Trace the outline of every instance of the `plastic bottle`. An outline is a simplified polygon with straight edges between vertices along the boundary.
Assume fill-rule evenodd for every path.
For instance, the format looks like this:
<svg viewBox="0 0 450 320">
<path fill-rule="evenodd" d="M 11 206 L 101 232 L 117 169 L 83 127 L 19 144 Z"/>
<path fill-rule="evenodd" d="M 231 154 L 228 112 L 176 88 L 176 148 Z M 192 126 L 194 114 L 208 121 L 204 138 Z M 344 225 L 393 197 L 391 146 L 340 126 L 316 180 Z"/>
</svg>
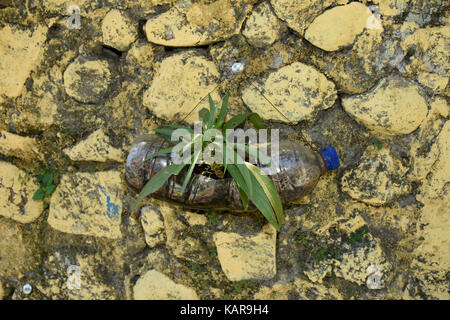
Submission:
<svg viewBox="0 0 450 320">
<path fill-rule="evenodd" d="M 279 164 L 276 174 L 269 175 L 277 190 L 284 205 L 294 204 L 300 200 L 313 189 L 322 174 L 328 171 L 337 169 L 339 165 L 339 160 L 336 150 L 332 147 L 324 148 L 318 153 L 293 141 L 286 140 L 279 143 L 278 151 L 268 156 L 273 158 L 278 156 Z M 156 198 L 173 201 L 189 208 L 212 208 L 218 210 L 243 211 L 241 198 L 234 181 L 230 178 L 216 179 L 200 174 L 193 174 L 187 188 L 183 194 L 180 193 L 187 169 L 186 167 L 179 175 L 173 176 L 156 192 L 151 195 Z M 138 138 L 132 146 L 126 162 L 126 176 L 128 183 L 138 191 L 142 189 L 147 181 L 158 172 L 172 163 L 171 159 L 169 154 L 160 155 L 148 161 L 144 161 L 152 154 L 169 146 L 166 140 L 160 136 L 154 135 L 148 135 Z M 261 169 L 266 170 L 268 166 L 260 165 Z M 250 203 L 249 209 L 255 209 Z"/>
</svg>

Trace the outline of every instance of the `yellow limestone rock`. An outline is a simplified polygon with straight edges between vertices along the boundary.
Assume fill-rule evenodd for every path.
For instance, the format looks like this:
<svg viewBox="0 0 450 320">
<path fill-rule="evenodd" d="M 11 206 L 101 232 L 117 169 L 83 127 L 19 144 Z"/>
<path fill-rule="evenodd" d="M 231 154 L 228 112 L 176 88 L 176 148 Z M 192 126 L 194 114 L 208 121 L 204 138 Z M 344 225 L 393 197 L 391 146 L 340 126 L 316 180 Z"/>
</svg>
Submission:
<svg viewBox="0 0 450 320">
<path fill-rule="evenodd" d="M 276 15 L 287 23 L 289 27 L 297 32 L 301 35 L 303 35 L 305 30 L 318 15 L 326 8 L 334 4 L 344 4 L 348 2 L 347 0 L 277 0 L 271 0 L 270 2 L 274 10 Z"/>
<path fill-rule="evenodd" d="M 0 30 L 0 100 L 2 95 L 11 98 L 19 96 L 30 73 L 39 63 L 43 54 L 44 43 L 46 39 L 47 28 L 39 25 L 33 31 L 29 30 L 22 30 L 8 25 Z"/>
<path fill-rule="evenodd" d="M 32 199 L 34 192 L 40 188 L 34 178 L 29 177 L 24 171 L 9 163 L 0 161 L 0 215 L 10 218 L 21 223 L 29 223 L 34 221 L 39 217 L 43 210 L 43 205 L 42 201 L 36 201 Z"/>
<path fill-rule="evenodd" d="M 199 299 L 194 289 L 185 286 L 181 284 L 178 284 L 163 274 L 155 270 L 149 270 L 144 275 L 139 278 L 134 287 L 134 299 L 137 300 L 197 300 Z"/>
<path fill-rule="evenodd" d="M 147 22 L 144 28 L 148 41 L 157 44 L 168 46 L 196 46 L 209 44 L 224 40 L 234 35 L 239 33 L 247 13 L 252 7 L 254 0 L 243 0 L 236 3 L 229 0 L 203 1 L 204 0 L 186 5 L 182 2 L 178 3 L 165 12 L 150 18 Z"/>
<path fill-rule="evenodd" d="M 143 104 L 158 117 L 167 120 L 181 119 L 189 113 L 200 101 L 203 98 L 216 87 L 220 75 L 214 63 L 208 60 L 203 56 L 197 55 L 195 51 L 185 51 L 169 57 L 163 60 L 150 86 L 144 93 L 143 100 Z M 204 99 L 202 103 L 198 106 L 196 111 L 191 114 L 186 120 L 191 123 L 198 119 L 198 111 L 204 107 L 208 107 L 208 99 Z"/>
<path fill-rule="evenodd" d="M 7 277 L 21 278 L 25 272 L 33 269 L 36 265 L 39 256 L 33 253 L 33 251 L 38 249 L 33 246 L 33 244 L 25 240 L 23 236 L 19 225 L 10 220 L 4 219 L 0 219 L 0 278 L 4 277 L 9 278 Z M 2 285 L 0 282 L 0 292 Z"/>
<path fill-rule="evenodd" d="M 131 20 L 125 13 L 119 10 L 113 9 L 108 12 L 102 22 L 103 43 L 120 51 L 125 51 L 137 38 L 138 34 L 137 27 L 138 27 L 137 23 Z"/>
<path fill-rule="evenodd" d="M 356 168 L 346 171 L 341 179 L 342 191 L 347 193 L 354 199 L 361 201 L 367 204 L 378 206 L 391 202 L 400 196 L 409 192 L 410 188 L 404 176 L 408 170 L 399 160 L 393 158 L 388 148 L 383 146 L 379 151 L 375 146 L 371 145 L 365 151 L 361 158 L 360 163 Z"/>
<path fill-rule="evenodd" d="M 87 139 L 70 148 L 64 149 L 64 153 L 73 161 L 90 161 L 105 162 L 110 160 L 119 162 L 123 161 L 123 155 L 122 151 L 118 149 L 111 146 L 109 137 L 106 135 L 102 129 L 99 129 L 89 135 Z"/>
<path fill-rule="evenodd" d="M 342 99 L 342 104 L 346 112 L 368 128 L 380 136 L 390 136 L 408 134 L 416 130 L 426 117 L 428 110 L 427 103 L 420 93 L 418 86 L 400 77 L 396 76 L 381 80 L 379 84 L 372 90 L 364 94 L 351 96 Z"/>
<path fill-rule="evenodd" d="M 10 133 L 6 131 L 0 131 L 0 153 L 7 156 L 11 156 L 28 160 L 36 156 L 39 152 L 34 138 L 26 137 Z"/>
<path fill-rule="evenodd" d="M 155 208 L 151 206 L 146 206 L 141 209 L 141 220 L 142 226 L 144 230 L 145 238 L 146 243 L 151 247 L 154 247 L 164 241 L 164 222 L 160 212 Z"/>
<path fill-rule="evenodd" d="M 418 225 L 418 237 L 422 241 L 414 253 L 415 258 L 412 264 L 412 268 L 420 281 L 424 292 L 434 298 L 448 300 L 450 296 L 448 289 L 448 271 L 450 268 L 450 218 L 449 214 L 450 210 L 450 190 L 449 186 L 450 178 L 450 164 L 448 160 L 450 156 L 450 122 L 446 121 L 433 146 L 438 155 L 437 160 L 433 163 L 431 172 L 426 176 L 420 189 L 417 199 L 425 205 L 422 208 Z"/>
<path fill-rule="evenodd" d="M 296 123 L 310 118 L 319 111 L 332 107 L 337 97 L 335 85 L 322 74 L 313 67 L 299 62 L 295 62 L 276 71 L 270 74 L 267 78 L 262 80 L 262 87 L 265 97 L 274 104 L 283 115 L 273 108 L 254 86 L 250 86 L 244 89 L 242 94 L 242 98 L 245 104 L 254 112 L 260 114 L 263 119 L 279 121 Z"/>
<path fill-rule="evenodd" d="M 252 13 L 246 21 L 245 27 L 241 33 L 247 38 L 248 42 L 254 46 L 258 47 L 262 47 L 269 46 L 279 39 L 284 28 L 283 24 L 278 18 L 272 11 L 268 3 L 264 2 L 256 7 L 252 12 Z"/>
<path fill-rule="evenodd" d="M 447 24 L 443 26 L 435 27 L 421 28 L 416 24 L 412 22 L 405 22 L 401 28 L 402 38 L 404 34 L 404 40 L 400 42 L 403 52 L 412 54 L 406 67 L 406 74 L 417 79 L 421 84 L 427 87 L 436 93 L 447 93 L 446 88 L 448 87 L 450 70 L 450 64 L 448 44 L 450 40 L 450 25 Z"/>
<path fill-rule="evenodd" d="M 67 174 L 63 176 L 51 199 L 48 223 L 57 230 L 68 233 L 86 235 L 116 239 L 121 237 L 121 233 L 120 228 L 122 207 L 123 185 L 119 171 L 106 171 L 104 172 Z"/>
<path fill-rule="evenodd" d="M 305 39 L 314 45 L 326 51 L 335 51 L 352 44 L 358 35 L 363 32 L 365 28 L 372 29 L 381 29 L 381 25 L 376 23 L 377 19 L 375 19 L 369 8 L 362 4 L 357 2 L 353 2 L 347 5 L 335 7 L 326 11 L 315 19 L 305 32 Z"/>
<path fill-rule="evenodd" d="M 267 279 L 272 279 L 276 273 L 276 230 L 270 224 L 266 224 L 260 232 L 254 236 L 243 236 L 236 233 L 216 232 L 213 237 L 217 248 L 218 256 L 222 269 L 227 277 L 231 281 L 238 281 L 246 279 L 256 279 L 260 280 Z"/>
<path fill-rule="evenodd" d="M 405 12 L 406 9 L 408 8 L 409 0 L 377 0 L 373 2 L 379 4 L 380 12 L 383 16 L 396 16 L 401 14 Z"/>
<path fill-rule="evenodd" d="M 108 61 L 83 56 L 79 56 L 68 66 L 64 73 L 64 84 L 67 94 L 71 97 L 83 103 L 98 103 L 103 99 L 107 91 L 112 80 L 110 67 Z"/>
</svg>

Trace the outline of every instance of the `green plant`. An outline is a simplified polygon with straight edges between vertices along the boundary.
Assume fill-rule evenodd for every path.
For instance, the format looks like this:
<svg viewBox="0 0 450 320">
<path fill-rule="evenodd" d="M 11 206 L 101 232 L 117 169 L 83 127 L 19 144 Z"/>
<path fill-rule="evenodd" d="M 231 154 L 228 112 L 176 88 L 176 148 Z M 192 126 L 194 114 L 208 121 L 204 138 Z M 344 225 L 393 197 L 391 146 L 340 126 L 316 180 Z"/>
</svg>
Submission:
<svg viewBox="0 0 450 320">
<path fill-rule="evenodd" d="M 208 246 L 209 255 L 212 257 L 216 257 L 218 255 L 216 246 L 214 245 L 210 246 Z"/>
<path fill-rule="evenodd" d="M 198 264 L 194 262 L 190 262 L 190 268 L 198 274 L 201 274 L 202 272 L 201 268 L 200 268 L 199 264 Z"/>
<path fill-rule="evenodd" d="M 55 169 L 43 168 L 36 178 L 40 185 L 39 189 L 35 191 L 34 195 L 33 196 L 33 200 L 41 200 L 46 197 L 51 195 L 54 191 L 56 187 L 54 183 L 54 178 L 56 171 Z"/>
<path fill-rule="evenodd" d="M 369 229 L 367 225 L 364 225 L 355 231 L 351 233 L 349 238 L 347 239 L 347 243 L 351 245 L 352 247 L 356 247 L 356 245 L 362 241 L 365 234 L 369 233 Z"/>
<path fill-rule="evenodd" d="M 243 289 L 249 288 L 254 286 L 254 283 L 252 281 L 248 280 L 242 280 L 233 283 L 234 289 L 235 292 L 239 294 L 240 293 L 241 293 Z"/>
<path fill-rule="evenodd" d="M 208 219 L 209 223 L 213 226 L 217 226 L 218 224 L 218 219 L 217 221 L 218 216 L 217 212 L 213 211 L 208 213 L 207 212 L 206 216 Z"/>
<path fill-rule="evenodd" d="M 377 138 L 373 138 L 372 141 L 372 143 L 376 146 L 378 150 L 381 150 L 383 145 L 381 141 Z"/>
<path fill-rule="evenodd" d="M 229 129 L 234 129 L 248 120 L 258 129 L 266 128 L 260 117 L 257 113 L 248 113 L 237 115 L 227 121 L 228 94 L 223 97 L 220 109 L 219 103 L 215 103 L 209 94 L 210 109 L 203 108 L 199 113 L 202 123 L 202 132 L 198 133 L 187 127 L 175 125 L 170 125 L 152 130 L 157 134 L 162 135 L 172 146 L 153 154 L 145 160 L 149 160 L 159 155 L 177 152 L 180 156 L 186 151 L 190 151 L 190 156 L 178 164 L 173 164 L 161 170 L 150 179 L 141 191 L 139 195 L 133 210 L 137 208 L 138 204 L 147 196 L 159 190 L 172 175 L 177 175 L 188 165 L 187 173 L 180 192 L 183 193 L 197 165 L 207 165 L 219 177 L 223 177 L 228 172 L 236 184 L 245 210 L 248 209 L 249 199 L 269 222 L 279 231 L 283 220 L 283 210 L 281 200 L 277 191 L 271 180 L 256 166 L 246 161 L 239 155 L 238 151 L 243 151 L 264 163 L 271 164 L 269 159 L 261 154 L 251 145 L 233 142 L 228 139 Z M 209 148 L 222 150 L 222 158 L 221 164 L 215 163 L 208 163 L 203 160 L 199 161 L 203 152 Z M 172 133 L 178 129 L 184 129 L 189 135 L 190 140 L 181 138 L 177 141 L 171 141 Z M 205 137 L 205 133 L 210 129 L 214 129 L 221 133 L 223 139 Z M 194 145 L 202 146 L 196 149 Z"/>
</svg>

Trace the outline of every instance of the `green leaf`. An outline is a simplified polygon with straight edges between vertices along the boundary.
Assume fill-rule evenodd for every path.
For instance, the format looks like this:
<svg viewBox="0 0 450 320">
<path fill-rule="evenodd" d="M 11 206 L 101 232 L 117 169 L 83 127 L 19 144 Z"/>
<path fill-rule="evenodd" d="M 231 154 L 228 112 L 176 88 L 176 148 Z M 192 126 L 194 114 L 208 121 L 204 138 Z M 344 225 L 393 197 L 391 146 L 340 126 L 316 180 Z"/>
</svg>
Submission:
<svg viewBox="0 0 450 320">
<path fill-rule="evenodd" d="M 159 190 L 164 184 L 172 175 L 176 175 L 180 173 L 182 169 L 187 165 L 183 163 L 181 164 L 174 164 L 167 167 L 163 169 L 154 175 L 146 184 L 141 191 L 135 204 L 132 211 L 134 212 L 140 202 L 146 197 L 150 194 L 155 192 Z"/>
<path fill-rule="evenodd" d="M 248 118 L 250 122 L 252 122 L 255 127 L 255 128 L 260 129 L 266 129 L 266 126 L 260 116 L 256 113 L 251 113 Z"/>
<path fill-rule="evenodd" d="M 226 122 L 224 126 L 224 130 L 229 129 L 233 129 L 240 125 L 241 124 L 246 120 L 249 114 L 247 113 L 245 114 L 243 114 L 237 115 L 233 117 L 228 121 Z"/>
<path fill-rule="evenodd" d="M 199 112 L 199 116 L 202 120 L 202 125 L 204 130 L 205 129 L 207 124 L 209 120 L 210 114 L 209 110 L 205 108 L 202 108 Z"/>
<path fill-rule="evenodd" d="M 165 125 L 166 127 L 178 129 L 184 129 L 190 132 L 190 133 L 194 133 L 194 130 L 191 128 L 183 126 L 177 125 Z"/>
<path fill-rule="evenodd" d="M 245 184 L 245 182 L 240 172 L 234 164 L 229 164 L 228 169 L 236 184 L 239 187 L 245 192 L 247 196 L 264 216 L 279 232 L 281 226 L 278 224 L 276 216 L 268 199 L 262 188 L 256 179 L 252 174 L 251 176 L 253 189 L 253 193 L 250 193 L 248 188 Z"/>
<path fill-rule="evenodd" d="M 54 185 L 51 185 L 47 186 L 47 187 L 45 191 L 45 196 L 49 196 L 53 193 L 56 188 L 56 186 Z"/>
<path fill-rule="evenodd" d="M 37 190 L 36 191 L 33 196 L 33 200 L 41 200 L 43 199 L 45 195 L 43 190 L 41 188 Z"/>
<path fill-rule="evenodd" d="M 239 183 L 242 185 L 244 184 L 248 187 L 249 193 L 250 194 L 252 194 L 253 190 L 252 184 L 251 181 L 251 174 L 247 167 L 245 166 L 244 161 L 237 152 L 230 148 L 228 144 L 225 144 L 226 150 L 227 148 L 228 154 L 228 158 L 225 159 L 225 163 L 229 165 L 229 160 L 234 160 L 230 163 L 233 163 L 234 167 L 238 169 L 241 174 L 243 181 Z M 233 158 L 229 158 L 230 154 Z"/>
<path fill-rule="evenodd" d="M 266 128 L 266 127 L 263 122 L 259 115 L 256 113 L 246 113 L 244 114 L 236 115 L 227 122 L 225 123 L 224 127 L 225 131 L 227 129 L 233 129 L 235 128 L 244 122 L 248 119 L 253 123 L 255 127 L 259 129 L 263 129 Z"/>
<path fill-rule="evenodd" d="M 183 194 L 188 183 L 190 179 L 198 159 L 202 152 L 202 150 L 198 150 L 196 154 L 195 152 L 192 158 L 193 159 L 191 164 L 190 165 L 188 172 L 182 186 L 181 190 L 181 194 Z"/>
<path fill-rule="evenodd" d="M 246 162 L 246 165 L 263 189 L 274 210 L 277 217 L 278 225 L 279 223 L 280 227 L 284 220 L 282 203 L 278 192 L 270 178 L 262 173 L 261 169 L 254 165 L 250 163 Z"/>
<path fill-rule="evenodd" d="M 379 139 L 375 138 L 373 140 L 372 138 L 372 143 L 376 146 L 378 150 L 381 150 L 383 145 L 381 141 Z"/>
<path fill-rule="evenodd" d="M 244 210 L 247 210 L 248 208 L 248 197 L 247 195 L 242 188 L 238 187 L 237 187 L 242 201 Z"/>
<path fill-rule="evenodd" d="M 213 126 L 215 118 L 216 118 L 217 109 L 216 105 L 212 99 L 210 94 L 209 94 L 210 110 L 209 118 L 208 120 L 207 129 L 211 128 Z"/>
<path fill-rule="evenodd" d="M 168 148 L 167 148 L 154 153 L 142 161 L 148 161 L 155 157 L 163 154 L 167 154 L 172 152 L 173 146 Z"/>
<path fill-rule="evenodd" d="M 42 179 L 42 184 L 44 185 L 48 185 L 52 183 L 53 183 L 54 175 L 53 173 L 48 173 L 50 174 L 46 174 Z"/>
<path fill-rule="evenodd" d="M 167 141 L 171 141 L 171 137 L 174 130 L 175 132 L 175 129 L 163 128 L 159 128 L 157 129 L 153 129 L 153 131 L 157 134 L 162 135 Z"/>
<path fill-rule="evenodd" d="M 218 129 L 222 126 L 225 121 L 227 113 L 228 103 L 229 95 L 229 91 L 227 91 L 222 101 L 222 107 L 221 107 L 215 128 Z"/>
</svg>

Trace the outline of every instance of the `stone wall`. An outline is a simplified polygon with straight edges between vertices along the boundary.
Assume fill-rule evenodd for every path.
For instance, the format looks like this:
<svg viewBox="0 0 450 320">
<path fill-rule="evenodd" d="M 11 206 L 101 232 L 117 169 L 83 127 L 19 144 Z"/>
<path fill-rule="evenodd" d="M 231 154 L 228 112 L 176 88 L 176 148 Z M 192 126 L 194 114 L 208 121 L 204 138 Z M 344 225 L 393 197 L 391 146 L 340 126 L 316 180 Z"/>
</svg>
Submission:
<svg viewBox="0 0 450 320">
<path fill-rule="evenodd" d="M 64 0 L 8 1 L 0 1 L 0 255 L 0 299 L 449 299 L 448 271 L 450 266 L 449 129 L 449 6 L 443 1 L 380 0 L 353 2 L 345 0 L 270 0 L 106 1 Z M 230 114 L 257 111 L 271 127 L 281 129 L 282 138 L 312 143 L 318 149 L 332 144 L 340 154 L 341 169 L 324 175 L 312 193 L 300 203 L 285 208 L 286 220 L 279 234 L 257 213 L 242 214 L 208 211 L 190 211 L 148 198 L 141 211 L 131 212 L 137 195 L 124 181 L 124 162 L 134 138 L 164 124 L 179 124 L 209 91 L 216 100 L 230 89 Z M 53 187 L 42 200 L 32 199 L 42 182 L 37 176 L 46 168 L 54 168 Z M 245 65 L 245 73 L 235 74 L 230 70 L 235 61 Z M 26 282 L 34 289 L 28 296 L 21 290 Z M 72 4 L 80 10 L 78 29 L 76 11 L 67 11 Z M 198 118 L 195 111 L 186 121 L 190 125 Z M 283 116 L 267 102 L 266 97 L 279 109 Z M 196 110 L 208 105 L 205 98 Z"/>
</svg>

